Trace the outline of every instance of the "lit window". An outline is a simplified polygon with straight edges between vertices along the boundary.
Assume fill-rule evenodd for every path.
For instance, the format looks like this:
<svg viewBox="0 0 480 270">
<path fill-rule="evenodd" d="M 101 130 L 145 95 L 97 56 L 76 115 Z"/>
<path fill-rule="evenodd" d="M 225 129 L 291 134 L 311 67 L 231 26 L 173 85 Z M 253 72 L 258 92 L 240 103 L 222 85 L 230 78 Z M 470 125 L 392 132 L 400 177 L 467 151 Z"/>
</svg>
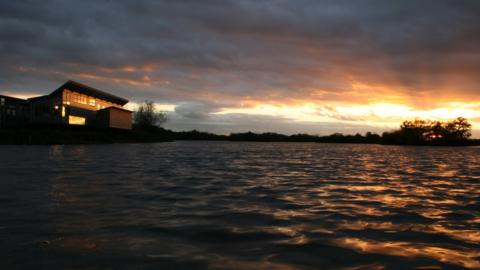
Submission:
<svg viewBox="0 0 480 270">
<path fill-rule="evenodd" d="M 89 105 L 91 106 L 95 106 L 95 99 L 94 98 L 90 98 L 89 101 Z"/>
<path fill-rule="evenodd" d="M 65 106 L 62 106 L 62 112 L 61 113 L 62 117 L 65 117 L 66 113 L 66 109 Z"/>
<path fill-rule="evenodd" d="M 86 123 L 86 119 L 84 117 L 72 116 L 70 114 L 69 119 L 69 124 L 72 125 L 85 125 Z"/>
<path fill-rule="evenodd" d="M 83 104 L 87 104 L 87 96 L 78 94 L 77 93 L 74 97 L 74 101 L 77 103 Z"/>
<path fill-rule="evenodd" d="M 78 94 L 74 93 L 72 93 L 71 98 L 72 102 L 76 103 L 80 103 L 79 96 Z"/>
<path fill-rule="evenodd" d="M 0 98 L 0 105 L 3 106 L 5 105 L 5 98 L 1 97 L 3 98 Z"/>
</svg>

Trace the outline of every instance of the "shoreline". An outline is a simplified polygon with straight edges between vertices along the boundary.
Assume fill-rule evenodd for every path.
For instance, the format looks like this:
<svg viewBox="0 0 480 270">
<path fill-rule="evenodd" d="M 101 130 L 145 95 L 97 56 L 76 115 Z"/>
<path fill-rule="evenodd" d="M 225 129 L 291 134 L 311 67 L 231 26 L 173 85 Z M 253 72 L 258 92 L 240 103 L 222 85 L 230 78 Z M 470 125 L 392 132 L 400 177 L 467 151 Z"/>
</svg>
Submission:
<svg viewBox="0 0 480 270">
<path fill-rule="evenodd" d="M 409 143 L 395 143 L 383 141 L 381 137 L 375 134 L 371 136 L 353 135 L 336 135 L 322 136 L 305 134 L 287 135 L 272 133 L 265 133 L 259 134 L 250 132 L 242 133 L 235 133 L 228 135 L 219 135 L 195 130 L 178 132 L 161 128 L 122 130 L 98 130 L 81 127 L 67 127 L 69 128 L 51 126 L 53 127 L 42 127 L 16 128 L 0 129 L 0 145 L 61 145 L 84 144 L 104 144 L 127 143 L 151 143 L 181 141 L 214 141 L 237 142 L 280 142 L 303 143 L 351 144 L 367 144 L 386 145 L 409 146 L 432 146 L 453 147 L 480 146 L 480 139 L 470 139 L 462 141 L 452 142 L 445 142 L 441 141 L 435 142 Z"/>
</svg>

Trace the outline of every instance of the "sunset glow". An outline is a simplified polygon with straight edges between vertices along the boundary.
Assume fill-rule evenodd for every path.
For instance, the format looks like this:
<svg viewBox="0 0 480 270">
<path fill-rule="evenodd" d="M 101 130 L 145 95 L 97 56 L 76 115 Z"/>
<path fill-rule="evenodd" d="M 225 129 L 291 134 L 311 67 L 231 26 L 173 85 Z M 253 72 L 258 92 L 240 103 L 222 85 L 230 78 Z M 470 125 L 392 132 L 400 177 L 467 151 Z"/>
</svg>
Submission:
<svg viewBox="0 0 480 270">
<path fill-rule="evenodd" d="M 82 0 L 4 1 L 0 1 L 0 204 L 0 218 L 0 269 L 100 269 L 305 270 L 480 269 L 480 0 Z"/>
<path fill-rule="evenodd" d="M 67 79 L 77 80 L 119 95 L 129 97 L 131 110 L 141 101 L 151 100 L 170 115 L 165 126 L 174 130 L 193 129 L 224 133 L 243 130 L 268 131 L 257 128 L 267 125 L 273 130 L 286 133 L 304 132 L 324 134 L 335 132 L 362 132 L 374 126 L 376 132 L 386 131 L 399 126 L 402 121 L 417 118 L 448 120 L 462 115 L 473 124 L 474 135 L 479 135 L 480 101 L 478 97 L 480 61 L 479 17 L 472 1 L 454 5 L 445 2 L 438 5 L 423 3 L 416 7 L 400 1 L 396 4 L 352 1 L 346 4 L 331 2 L 296 4 L 284 2 L 260 3 L 256 1 L 226 1 L 220 8 L 211 2 L 203 3 L 173 4 L 165 2 L 135 6 L 125 3 L 99 3 L 94 10 L 80 7 L 72 18 L 57 17 L 46 4 L 29 13 L 18 12 L 19 6 L 5 5 L 0 32 L 12 37 L 0 48 L 2 79 L 0 83 L 0 93 L 20 97 L 44 94 Z M 42 38 L 33 34 L 45 30 L 63 35 L 47 35 Z M 36 20 L 24 19 L 25 14 L 46 14 Z M 103 18 L 93 28 L 85 18 Z M 61 3 L 56 10 L 71 9 L 67 3 Z"/>
</svg>

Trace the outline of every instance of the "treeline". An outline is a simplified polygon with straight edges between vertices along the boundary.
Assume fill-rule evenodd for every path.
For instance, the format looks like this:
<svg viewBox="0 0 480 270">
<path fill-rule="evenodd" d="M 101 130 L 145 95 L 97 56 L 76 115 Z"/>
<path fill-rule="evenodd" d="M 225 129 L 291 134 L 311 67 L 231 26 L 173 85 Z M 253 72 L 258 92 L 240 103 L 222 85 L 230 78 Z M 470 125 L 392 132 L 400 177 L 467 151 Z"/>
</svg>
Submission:
<svg viewBox="0 0 480 270">
<path fill-rule="evenodd" d="M 383 133 L 381 142 L 384 144 L 411 145 L 460 145 L 477 144 L 479 140 L 471 140 L 471 129 L 472 125 L 464 118 L 460 117 L 454 120 L 446 122 L 438 121 L 432 121 L 417 119 L 413 121 L 405 121 L 401 124 L 400 129 L 392 132 L 387 132 Z"/>
<path fill-rule="evenodd" d="M 385 132 L 381 135 L 370 132 L 365 134 L 345 135 L 338 133 L 326 136 L 303 134 L 287 135 L 269 132 L 265 133 L 255 133 L 251 132 L 239 133 L 233 133 L 229 135 L 221 135 L 194 130 L 177 132 L 156 126 L 145 126 L 135 125 L 133 130 L 94 130 L 83 127 L 50 127 L 38 128 L 0 129 L 0 144 L 81 144 L 104 143 L 129 143 L 158 142 L 180 140 L 203 140 L 226 141 L 273 142 L 304 142 L 337 143 L 376 144 L 409 145 L 480 145 L 480 140 L 471 140 L 471 124 L 464 118 L 458 118 L 449 122 L 418 120 L 406 121 L 401 124 L 400 129 L 390 132 Z"/>
<path fill-rule="evenodd" d="M 194 130 L 186 132 L 171 132 L 170 136 L 175 140 L 212 140 L 235 141 L 281 142 L 309 142 L 332 143 L 380 144 L 403 145 L 480 145 L 480 141 L 471 139 L 471 124 L 464 118 L 459 118 L 447 122 L 422 120 L 418 119 L 411 121 L 405 121 L 401 124 L 400 129 L 390 132 L 385 132 L 381 135 L 369 132 L 364 135 L 358 133 L 354 135 L 345 135 L 340 133 L 336 133 L 326 136 L 303 134 L 287 135 L 275 133 L 255 133 L 251 132 L 241 133 L 233 133 L 229 135 L 218 135 Z"/>
</svg>

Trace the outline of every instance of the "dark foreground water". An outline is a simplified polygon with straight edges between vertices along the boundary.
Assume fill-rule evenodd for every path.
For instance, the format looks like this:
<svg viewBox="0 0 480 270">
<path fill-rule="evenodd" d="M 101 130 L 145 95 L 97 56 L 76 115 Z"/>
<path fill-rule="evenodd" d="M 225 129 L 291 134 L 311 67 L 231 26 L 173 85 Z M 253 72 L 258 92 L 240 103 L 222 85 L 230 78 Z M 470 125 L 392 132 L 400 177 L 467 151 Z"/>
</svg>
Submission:
<svg viewBox="0 0 480 270">
<path fill-rule="evenodd" d="M 396 147 L 392 146 L 261 143 L 193 142 L 175 142 L 158 144 L 67 146 L 0 146 L 0 269 L 323 269 L 480 269 L 480 148 Z"/>
</svg>

